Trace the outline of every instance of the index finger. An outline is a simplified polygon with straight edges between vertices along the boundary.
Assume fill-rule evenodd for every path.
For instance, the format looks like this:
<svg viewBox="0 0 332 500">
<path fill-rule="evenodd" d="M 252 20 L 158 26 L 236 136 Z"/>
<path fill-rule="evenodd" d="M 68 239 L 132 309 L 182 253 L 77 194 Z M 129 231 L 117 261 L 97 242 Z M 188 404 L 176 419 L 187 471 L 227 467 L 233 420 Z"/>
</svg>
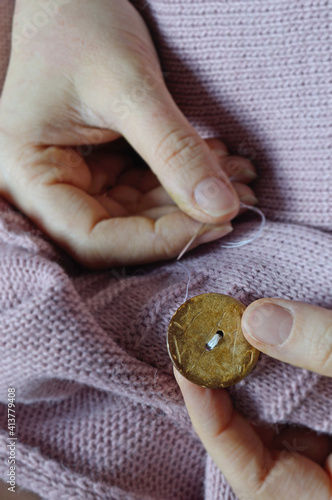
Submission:
<svg viewBox="0 0 332 500">
<path fill-rule="evenodd" d="M 25 169 L 16 167 L 9 175 L 7 182 L 10 200 L 32 219 L 35 223 L 39 227 L 74 258 L 89 269 L 100 269 L 120 265 L 133 265 L 176 257 L 197 229 L 200 224 L 179 210 L 165 215 L 156 220 L 143 216 L 118 217 L 119 205 L 109 198 L 107 210 L 94 198 L 85 192 L 89 185 L 90 180 L 88 168 L 82 158 L 80 166 L 72 171 L 64 169 L 60 183 L 59 176 L 54 174 L 54 165 L 49 162 L 36 162 L 33 168 Z M 215 239 L 230 232 L 232 226 L 228 223 L 216 230 L 210 239 Z M 62 151 L 56 150 L 55 156 Z M 201 243 L 197 239 L 196 244 Z"/>
<path fill-rule="evenodd" d="M 230 484 L 240 500 L 276 500 L 292 498 L 299 498 L 303 500 L 311 500 L 317 498 L 324 500 L 330 500 L 330 483 L 331 479 L 321 467 L 304 456 L 294 453 L 283 451 L 272 451 L 267 448 L 253 428 L 240 413 L 234 409 L 227 391 L 223 389 L 206 389 L 198 386 L 187 380 L 174 369 L 175 376 L 182 392 L 190 418 L 197 433 L 207 451 Z"/>
</svg>

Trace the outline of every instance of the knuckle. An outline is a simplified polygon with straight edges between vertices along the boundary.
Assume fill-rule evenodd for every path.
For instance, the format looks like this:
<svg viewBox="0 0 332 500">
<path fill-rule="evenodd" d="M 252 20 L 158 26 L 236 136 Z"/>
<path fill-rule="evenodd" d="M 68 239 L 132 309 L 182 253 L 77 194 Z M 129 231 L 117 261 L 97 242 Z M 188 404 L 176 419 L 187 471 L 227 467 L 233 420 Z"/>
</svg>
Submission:
<svg viewBox="0 0 332 500">
<path fill-rule="evenodd" d="M 228 159 L 225 163 L 225 167 L 224 168 L 226 173 L 230 176 L 237 176 L 241 174 L 243 170 L 243 162 L 236 157 L 233 156 Z"/>
<path fill-rule="evenodd" d="M 223 157 L 228 155 L 228 150 L 226 146 L 220 139 L 216 138 L 209 138 L 204 141 L 208 144 L 208 145 L 218 156 L 222 156 Z"/>
<path fill-rule="evenodd" d="M 323 372 L 330 376 L 332 376 L 332 349 L 330 348 L 329 352 L 325 353 L 324 357 L 322 361 L 321 366 Z"/>
<path fill-rule="evenodd" d="M 41 163 L 37 162 L 32 165 L 25 165 L 23 164 L 21 169 L 22 175 L 22 181 L 24 178 L 24 183 L 27 191 L 36 192 L 38 188 L 51 184 L 53 180 L 59 176 L 59 168 L 49 169 L 45 169 L 45 166 Z"/>
<path fill-rule="evenodd" d="M 175 244 L 174 239 L 169 237 L 164 230 L 163 225 L 158 223 L 156 220 L 155 227 L 155 232 L 154 245 L 153 254 L 161 258 L 168 259 L 173 258 L 176 254 L 177 249 Z"/>
<path fill-rule="evenodd" d="M 156 150 L 156 156 L 161 162 L 162 168 L 176 171 L 189 164 L 192 168 L 196 165 L 200 165 L 203 163 L 205 152 L 204 146 L 206 146 L 201 138 L 194 133 L 183 132 L 181 129 L 172 129 L 161 141 Z"/>
<path fill-rule="evenodd" d="M 59 154 L 58 148 L 54 147 L 49 147 L 45 149 L 33 148 L 25 158 L 24 153 L 20 152 L 18 156 L 18 162 L 22 175 L 27 186 L 34 189 L 40 186 L 51 184 L 59 178 L 61 177 L 64 167 L 63 159 Z"/>
<path fill-rule="evenodd" d="M 257 474 L 253 474 L 251 483 L 250 485 L 256 499 L 262 496 L 263 497 L 270 498 L 271 492 L 276 490 L 280 482 L 280 478 L 283 477 L 287 468 L 296 458 L 285 452 L 281 452 L 278 460 L 274 460 L 266 450 L 264 463 Z"/>
</svg>

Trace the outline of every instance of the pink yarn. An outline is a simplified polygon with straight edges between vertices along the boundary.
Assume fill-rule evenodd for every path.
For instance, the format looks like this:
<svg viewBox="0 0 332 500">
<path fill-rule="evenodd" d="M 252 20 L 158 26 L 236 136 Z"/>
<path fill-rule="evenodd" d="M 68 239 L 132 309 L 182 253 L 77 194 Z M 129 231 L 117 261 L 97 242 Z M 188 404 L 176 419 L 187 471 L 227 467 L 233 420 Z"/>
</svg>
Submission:
<svg viewBox="0 0 332 500">
<path fill-rule="evenodd" d="M 50 242 L 24 215 L 0 198 L 0 313 L 1 335 L 0 360 L 0 478 L 7 480 L 7 387 L 17 388 L 17 483 L 40 494 L 45 499 L 95 500 L 236 500 L 236 496 L 204 450 L 191 427 L 177 384 L 174 379 L 165 341 L 168 321 L 184 299 L 188 276 L 175 261 L 133 268 L 94 272 L 84 270 Z M 307 302 L 328 308 L 332 307 L 332 215 L 331 126 L 328 105 L 331 94 L 331 57 L 328 1 L 322 0 L 276 1 L 242 0 L 137 0 L 135 4 L 147 21 L 160 56 L 169 87 L 177 103 L 203 137 L 220 136 L 234 153 L 249 156 L 258 168 L 259 178 L 253 185 L 268 221 L 262 237 L 241 248 L 221 248 L 218 242 L 206 245 L 185 256 L 183 260 L 191 272 L 190 296 L 206 292 L 227 293 L 247 304 L 261 297 L 279 297 Z M 254 423 L 304 425 L 319 432 L 332 433 L 332 380 L 262 355 L 253 373 L 229 391 L 236 407 Z M 8 58 L 12 0 L 2 0 L 0 7 L 0 69 L 3 82 Z M 248 238 L 257 228 L 256 216 L 242 216 L 228 240 Z"/>
</svg>

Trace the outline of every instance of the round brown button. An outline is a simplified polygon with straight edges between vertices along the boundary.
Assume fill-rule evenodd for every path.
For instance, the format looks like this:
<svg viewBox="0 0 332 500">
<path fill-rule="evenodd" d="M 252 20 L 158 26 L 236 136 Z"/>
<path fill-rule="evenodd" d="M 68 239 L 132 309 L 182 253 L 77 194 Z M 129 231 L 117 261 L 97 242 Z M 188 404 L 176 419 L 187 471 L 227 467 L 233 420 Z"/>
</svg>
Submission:
<svg viewBox="0 0 332 500">
<path fill-rule="evenodd" d="M 241 332 L 241 318 L 246 307 L 239 301 L 229 296 L 216 293 L 208 293 L 193 297 L 180 306 L 170 321 L 167 337 L 167 346 L 170 357 L 177 370 L 185 377 L 196 384 L 208 388 L 222 388 L 230 386 L 238 382 L 248 375 L 254 367 L 259 357 L 259 351 L 249 344 Z"/>
</svg>

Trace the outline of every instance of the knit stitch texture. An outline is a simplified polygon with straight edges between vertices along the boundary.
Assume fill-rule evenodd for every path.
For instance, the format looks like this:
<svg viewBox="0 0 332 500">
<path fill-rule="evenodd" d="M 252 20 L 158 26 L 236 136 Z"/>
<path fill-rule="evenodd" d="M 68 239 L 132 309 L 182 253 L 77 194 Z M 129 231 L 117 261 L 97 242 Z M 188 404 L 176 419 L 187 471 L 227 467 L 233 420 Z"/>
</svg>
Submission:
<svg viewBox="0 0 332 500">
<path fill-rule="evenodd" d="M 42 234 L 23 214 L 0 197 L 0 313 L 1 335 L 0 360 L 0 478 L 7 480 L 7 388 L 15 386 L 17 397 L 17 483 L 51 500 L 237 500 L 234 493 L 203 448 L 189 422 L 166 349 L 166 332 L 170 319 L 185 297 L 187 273 L 173 261 L 132 268 L 93 272 L 83 269 Z M 261 297 L 281 297 L 332 308 L 332 262 L 331 33 L 329 0 L 311 0 L 136 0 L 134 4 L 147 22 L 158 51 L 168 87 L 181 109 L 203 137 L 221 137 L 233 152 L 251 158 L 260 173 L 253 186 L 269 222 L 260 238 L 241 248 L 221 248 L 217 241 L 189 253 L 183 260 L 192 273 L 189 296 L 215 291 L 233 296 L 246 305 Z M 304 425 L 319 432 L 332 433 L 332 380 L 262 355 L 250 376 L 228 390 L 236 407 L 252 422 L 270 425 L 281 423 Z M 0 1 L 0 83 L 4 78 L 8 60 L 13 1 Z M 228 240 L 249 238 L 257 229 L 257 216 L 239 217 Z"/>
</svg>

